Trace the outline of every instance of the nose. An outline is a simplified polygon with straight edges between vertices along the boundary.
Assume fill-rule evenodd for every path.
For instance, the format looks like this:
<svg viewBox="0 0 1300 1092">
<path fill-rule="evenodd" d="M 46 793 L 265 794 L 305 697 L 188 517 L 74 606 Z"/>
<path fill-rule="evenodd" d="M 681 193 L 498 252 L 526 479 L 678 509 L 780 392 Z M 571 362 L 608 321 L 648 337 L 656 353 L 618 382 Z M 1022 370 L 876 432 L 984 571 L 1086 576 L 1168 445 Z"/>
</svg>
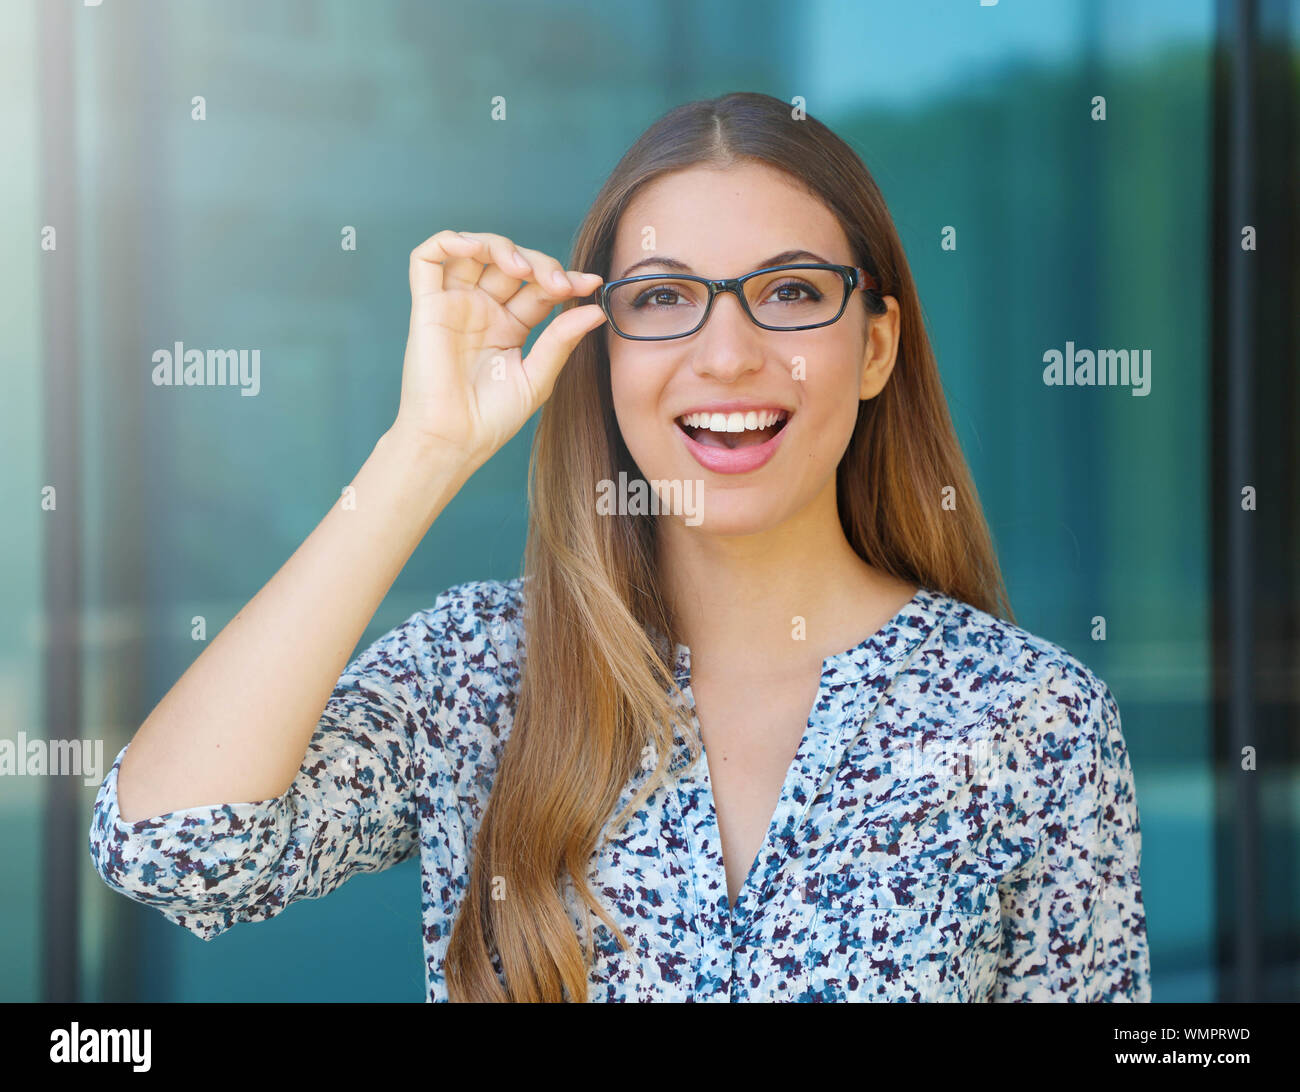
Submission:
<svg viewBox="0 0 1300 1092">
<path fill-rule="evenodd" d="M 698 331 L 694 339 L 692 364 L 697 374 L 712 377 L 724 382 L 730 382 L 748 372 L 758 370 L 762 365 L 761 329 L 751 321 L 735 291 L 722 291 L 717 294 L 710 314 L 702 329 Z"/>
</svg>

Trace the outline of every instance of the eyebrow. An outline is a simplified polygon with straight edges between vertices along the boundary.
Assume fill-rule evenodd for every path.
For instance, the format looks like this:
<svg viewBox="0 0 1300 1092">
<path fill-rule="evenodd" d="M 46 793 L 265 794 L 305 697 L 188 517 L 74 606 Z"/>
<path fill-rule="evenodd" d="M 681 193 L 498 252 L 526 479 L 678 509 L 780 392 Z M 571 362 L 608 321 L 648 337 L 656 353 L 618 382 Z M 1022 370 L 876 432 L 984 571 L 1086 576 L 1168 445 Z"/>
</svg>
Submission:
<svg viewBox="0 0 1300 1092">
<path fill-rule="evenodd" d="M 825 258 L 805 250 L 787 250 L 772 256 L 756 264 L 751 271 L 768 267 L 792 263 L 803 260 L 826 264 L 831 264 Z M 656 265 L 685 273 L 692 273 L 691 267 L 686 263 L 671 257 L 656 256 L 642 259 L 627 267 L 616 279 L 622 279 L 631 275 L 633 271 L 649 265 Z"/>
</svg>

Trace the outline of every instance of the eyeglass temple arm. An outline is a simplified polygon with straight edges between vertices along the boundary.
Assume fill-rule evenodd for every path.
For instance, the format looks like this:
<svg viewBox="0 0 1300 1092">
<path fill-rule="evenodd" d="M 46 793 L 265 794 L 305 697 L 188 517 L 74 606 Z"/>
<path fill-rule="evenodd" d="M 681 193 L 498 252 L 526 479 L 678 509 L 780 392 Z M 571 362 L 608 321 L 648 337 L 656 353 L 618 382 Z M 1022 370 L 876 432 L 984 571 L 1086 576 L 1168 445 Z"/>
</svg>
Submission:
<svg viewBox="0 0 1300 1092">
<path fill-rule="evenodd" d="M 870 291 L 879 293 L 880 289 L 876 280 L 865 270 L 860 267 L 854 267 L 858 278 L 857 288 L 867 291 Z"/>
</svg>

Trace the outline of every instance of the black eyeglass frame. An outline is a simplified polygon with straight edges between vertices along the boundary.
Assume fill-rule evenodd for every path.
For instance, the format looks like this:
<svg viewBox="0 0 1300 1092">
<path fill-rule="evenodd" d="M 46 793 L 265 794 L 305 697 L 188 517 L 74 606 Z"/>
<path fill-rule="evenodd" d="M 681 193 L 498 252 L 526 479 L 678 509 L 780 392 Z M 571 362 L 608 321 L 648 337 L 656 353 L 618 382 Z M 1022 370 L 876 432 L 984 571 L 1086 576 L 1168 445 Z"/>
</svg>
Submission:
<svg viewBox="0 0 1300 1092">
<path fill-rule="evenodd" d="M 824 263 L 798 263 L 758 269 L 737 278 L 715 280 L 694 275 L 665 272 L 640 275 L 614 280 L 602 286 L 597 293 L 597 302 L 608 318 L 611 329 L 623 339 L 648 341 L 671 340 L 689 336 L 699 331 L 708 320 L 717 295 L 721 292 L 731 292 L 738 298 L 745 313 L 753 323 L 763 329 L 781 332 L 815 329 L 833 324 L 842 317 L 854 290 L 859 289 L 869 293 L 880 293 L 874 277 L 859 267 Z M 799 269 L 833 270 L 840 273 L 845 289 L 841 305 L 834 317 L 821 322 L 796 326 L 773 326 L 760 322 L 751 310 L 742 286 L 749 280 L 762 274 Z M 617 287 L 631 283 L 655 280 L 689 281 L 705 284 L 709 294 L 703 315 L 695 327 L 682 333 L 667 335 L 630 335 L 619 329 L 609 304 L 609 294 Z"/>
</svg>

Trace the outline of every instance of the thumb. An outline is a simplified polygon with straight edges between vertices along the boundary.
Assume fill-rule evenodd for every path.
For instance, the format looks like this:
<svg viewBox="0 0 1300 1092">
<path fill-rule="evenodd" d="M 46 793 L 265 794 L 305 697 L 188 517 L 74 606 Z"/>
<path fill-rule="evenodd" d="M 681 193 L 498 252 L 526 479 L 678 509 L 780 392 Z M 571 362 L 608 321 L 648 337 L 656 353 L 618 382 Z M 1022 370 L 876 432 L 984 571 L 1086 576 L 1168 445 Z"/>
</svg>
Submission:
<svg viewBox="0 0 1300 1092">
<path fill-rule="evenodd" d="M 548 399 L 561 368 L 581 339 L 605 320 L 606 316 L 598 305 L 586 305 L 562 311 L 541 333 L 522 365 L 531 385 Z"/>
</svg>

